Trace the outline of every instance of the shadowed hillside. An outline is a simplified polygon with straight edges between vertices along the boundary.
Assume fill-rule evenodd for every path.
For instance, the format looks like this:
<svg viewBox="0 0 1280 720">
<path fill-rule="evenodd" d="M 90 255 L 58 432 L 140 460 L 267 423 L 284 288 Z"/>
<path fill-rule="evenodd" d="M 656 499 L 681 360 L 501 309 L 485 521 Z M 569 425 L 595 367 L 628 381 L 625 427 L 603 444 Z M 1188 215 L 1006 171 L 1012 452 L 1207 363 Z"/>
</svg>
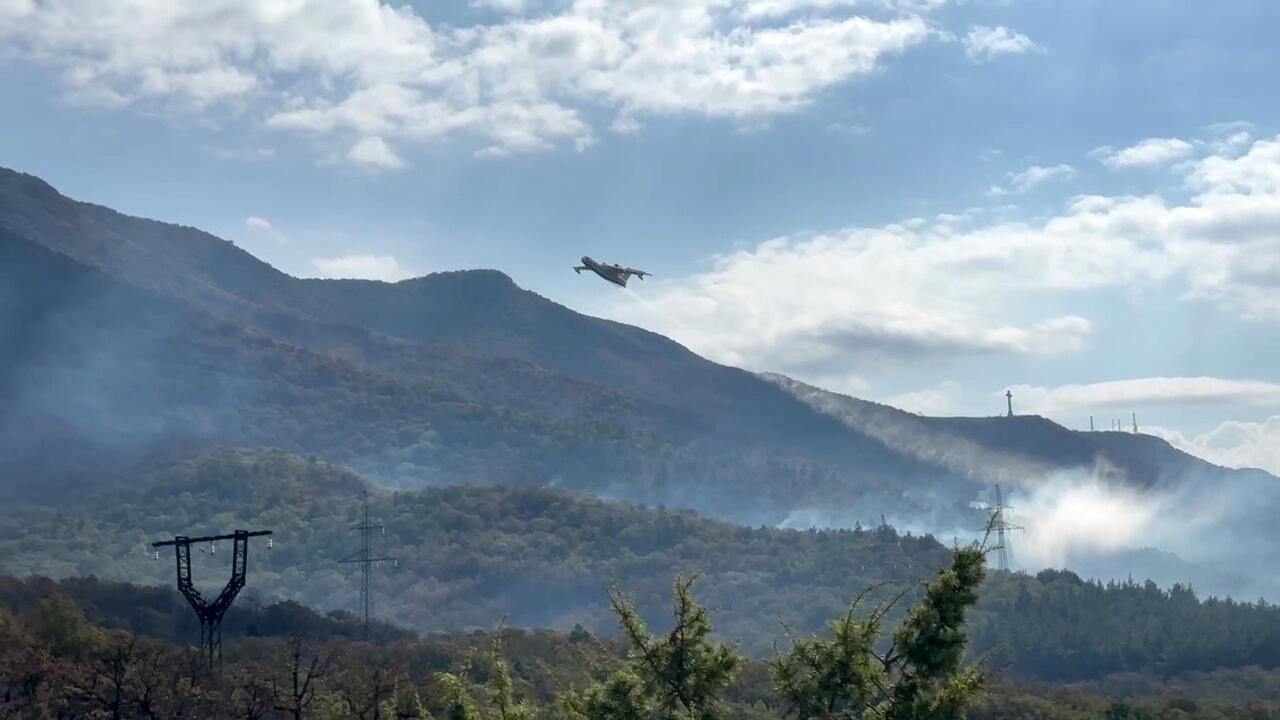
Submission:
<svg viewBox="0 0 1280 720">
<path fill-rule="evenodd" d="M 505 274 L 489 270 L 438 273 L 397 283 L 293 279 L 227 242 L 199 230 L 131 217 L 64 197 L 33 176 L 0 169 L 1 334 L 5 340 L 0 388 L 9 400 L 0 416 L 10 446 L 4 460 L 12 475 L 73 478 L 78 459 L 111 447 L 105 469 L 127 477 L 163 448 L 232 445 L 282 448 L 340 462 L 398 487 L 482 482 L 571 487 L 609 498 L 692 508 L 708 515 L 752 523 L 804 525 L 809 513 L 839 511 L 843 524 L 876 522 L 882 514 L 940 530 L 977 527 L 983 516 L 969 507 L 992 483 L 1033 489 L 1059 471 L 1083 472 L 1112 485 L 1147 488 L 1188 481 L 1227 482 L 1238 476 L 1146 439 L 1072 432 L 1041 418 L 927 418 L 705 361 L 671 340 L 637 328 L 588 317 L 520 288 Z M 32 451 L 53 439 L 69 449 L 58 456 Z M 32 483 L 0 482 L 7 493 Z"/>
</svg>

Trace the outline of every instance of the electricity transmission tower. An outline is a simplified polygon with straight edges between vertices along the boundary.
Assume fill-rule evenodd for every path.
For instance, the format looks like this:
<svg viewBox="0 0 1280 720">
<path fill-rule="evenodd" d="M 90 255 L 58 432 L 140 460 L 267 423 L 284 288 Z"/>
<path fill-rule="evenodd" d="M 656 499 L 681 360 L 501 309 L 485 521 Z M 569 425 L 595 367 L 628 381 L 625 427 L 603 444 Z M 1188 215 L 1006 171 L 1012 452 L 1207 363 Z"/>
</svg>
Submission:
<svg viewBox="0 0 1280 720">
<path fill-rule="evenodd" d="M 192 538 L 184 536 L 175 536 L 173 540 L 152 543 L 152 547 L 175 546 L 177 586 L 195 612 L 200 622 L 200 650 L 206 654 L 210 667 L 221 662 L 221 623 L 225 614 L 244 585 L 247 572 L 247 551 L 249 538 L 272 535 L 271 530 L 255 531 L 236 530 L 231 534 Z M 210 542 L 209 551 L 212 555 L 217 547 L 212 543 L 227 539 L 233 539 L 232 576 L 218 596 L 212 601 L 206 600 L 195 587 L 192 580 L 190 549 L 192 543 Z M 159 551 L 155 550 L 155 558 L 159 559 Z M 272 543 L 268 538 L 268 549 Z"/>
<path fill-rule="evenodd" d="M 1009 571 L 1009 550 L 1007 533 L 1025 528 L 1009 523 L 1006 513 L 1013 508 L 1004 504 L 1002 492 L 998 484 L 994 487 L 995 495 L 995 502 L 991 509 L 993 513 L 991 524 L 991 529 L 997 533 L 997 556 L 998 570 Z"/>
<path fill-rule="evenodd" d="M 378 530 L 381 534 L 385 534 L 385 528 L 380 524 L 370 524 L 368 505 L 368 496 L 367 491 L 362 494 L 362 517 L 360 522 L 349 529 L 360 532 L 361 548 L 338 562 L 343 563 L 353 563 L 361 565 L 360 605 L 363 623 L 363 637 L 366 642 L 369 638 L 370 598 L 370 583 L 372 566 L 377 563 L 389 561 L 396 562 L 394 557 L 373 557 L 371 550 L 371 539 L 373 530 Z"/>
</svg>

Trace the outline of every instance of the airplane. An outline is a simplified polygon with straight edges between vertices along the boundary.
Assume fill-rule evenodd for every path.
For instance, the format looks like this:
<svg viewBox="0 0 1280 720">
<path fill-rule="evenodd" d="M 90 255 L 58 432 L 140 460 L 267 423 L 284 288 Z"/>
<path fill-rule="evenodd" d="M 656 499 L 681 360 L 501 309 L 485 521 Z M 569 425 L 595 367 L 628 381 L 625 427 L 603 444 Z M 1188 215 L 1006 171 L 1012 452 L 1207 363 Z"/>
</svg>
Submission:
<svg viewBox="0 0 1280 720">
<path fill-rule="evenodd" d="M 582 266 L 574 266 L 575 273 L 580 274 L 582 270 L 591 270 L 605 280 L 625 288 L 630 277 L 635 276 L 641 279 L 652 274 L 645 271 L 622 267 L 616 264 L 600 263 L 589 257 L 585 256 L 581 258 Z"/>
</svg>

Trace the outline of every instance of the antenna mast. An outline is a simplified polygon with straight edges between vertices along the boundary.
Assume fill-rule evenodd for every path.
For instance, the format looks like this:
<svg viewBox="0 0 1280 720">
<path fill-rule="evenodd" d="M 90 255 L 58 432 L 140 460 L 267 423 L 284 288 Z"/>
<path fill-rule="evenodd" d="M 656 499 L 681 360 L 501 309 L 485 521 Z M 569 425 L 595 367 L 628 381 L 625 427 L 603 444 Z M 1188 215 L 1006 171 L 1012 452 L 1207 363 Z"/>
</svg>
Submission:
<svg viewBox="0 0 1280 720">
<path fill-rule="evenodd" d="M 1006 390 L 1006 396 L 1008 404 L 1008 417 L 1013 417 L 1012 402 L 1012 394 L 1011 390 Z"/>
<path fill-rule="evenodd" d="M 392 557 L 373 557 L 371 553 L 371 538 L 373 530 L 386 531 L 382 525 L 369 523 L 368 494 L 365 490 L 362 494 L 362 517 L 360 522 L 349 529 L 360 532 L 361 548 L 357 551 L 338 561 L 342 563 L 353 563 L 361 565 L 360 605 L 363 623 L 362 627 L 363 639 L 369 641 L 370 591 L 371 568 L 376 563 L 396 560 Z"/>
</svg>

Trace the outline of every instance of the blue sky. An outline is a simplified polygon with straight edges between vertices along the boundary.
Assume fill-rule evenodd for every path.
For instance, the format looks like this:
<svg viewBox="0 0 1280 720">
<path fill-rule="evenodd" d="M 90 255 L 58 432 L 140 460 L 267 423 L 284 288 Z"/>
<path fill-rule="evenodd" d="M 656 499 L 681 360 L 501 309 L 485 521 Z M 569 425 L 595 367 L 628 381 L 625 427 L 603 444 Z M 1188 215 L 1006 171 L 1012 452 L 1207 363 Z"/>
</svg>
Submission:
<svg viewBox="0 0 1280 720">
<path fill-rule="evenodd" d="M 1004 389 L 1014 387 L 1016 410 L 1042 413 L 1077 429 L 1137 412 L 1141 426 L 1216 461 L 1280 470 L 1280 96 L 1269 90 L 1280 56 L 1266 30 L 1280 25 L 1280 6 L 1270 2 L 955 0 L 480 0 L 387 6 L 372 0 L 173 1 L 158 5 L 112 0 L 0 0 L 0 164 L 40 175 L 73 197 L 213 231 L 291 274 L 388 278 L 466 267 L 499 267 L 524 286 L 581 311 L 632 322 L 670 335 L 713 359 L 793 377 L 926 413 L 989 414 L 1002 410 Z M 568 271 L 581 254 L 649 269 L 656 276 L 623 291 Z"/>
</svg>

